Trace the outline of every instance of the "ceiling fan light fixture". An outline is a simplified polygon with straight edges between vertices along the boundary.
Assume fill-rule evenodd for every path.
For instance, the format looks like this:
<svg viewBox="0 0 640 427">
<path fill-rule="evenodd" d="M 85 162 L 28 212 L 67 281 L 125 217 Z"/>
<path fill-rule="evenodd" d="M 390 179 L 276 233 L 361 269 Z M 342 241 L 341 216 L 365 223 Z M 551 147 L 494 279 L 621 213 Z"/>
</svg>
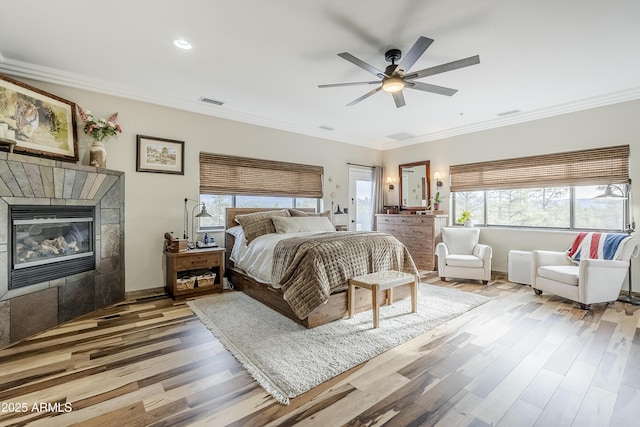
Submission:
<svg viewBox="0 0 640 427">
<path fill-rule="evenodd" d="M 405 87 L 405 83 L 403 79 L 396 77 L 390 77 L 385 79 L 382 84 L 382 88 L 385 92 L 394 93 L 401 91 Z"/>
</svg>

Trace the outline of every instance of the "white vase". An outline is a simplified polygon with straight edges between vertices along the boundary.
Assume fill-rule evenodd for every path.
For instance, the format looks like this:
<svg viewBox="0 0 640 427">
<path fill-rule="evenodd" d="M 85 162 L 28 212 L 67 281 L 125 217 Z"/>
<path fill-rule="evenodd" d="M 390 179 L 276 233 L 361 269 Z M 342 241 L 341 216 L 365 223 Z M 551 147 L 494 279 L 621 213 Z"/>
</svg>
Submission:
<svg viewBox="0 0 640 427">
<path fill-rule="evenodd" d="M 90 148 L 90 165 L 96 167 L 102 168 L 106 168 L 106 164 L 107 154 L 106 149 L 104 146 L 103 141 L 93 141 L 93 142 Z"/>
<path fill-rule="evenodd" d="M 476 222 L 472 219 L 466 219 L 468 220 L 464 221 L 464 226 L 467 227 L 474 227 L 475 223 Z"/>
</svg>

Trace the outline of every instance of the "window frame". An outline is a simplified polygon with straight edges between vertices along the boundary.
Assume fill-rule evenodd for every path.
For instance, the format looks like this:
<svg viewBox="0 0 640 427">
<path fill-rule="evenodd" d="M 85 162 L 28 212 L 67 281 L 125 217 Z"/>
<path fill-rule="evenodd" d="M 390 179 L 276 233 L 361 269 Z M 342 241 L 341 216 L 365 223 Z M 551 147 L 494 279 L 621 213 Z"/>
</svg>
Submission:
<svg viewBox="0 0 640 427">
<path fill-rule="evenodd" d="M 251 196 L 244 194 L 217 194 L 201 193 L 198 198 L 202 204 L 202 196 L 222 196 L 231 197 L 231 205 L 229 208 L 237 208 L 237 197 L 267 197 L 272 198 L 276 197 L 278 198 L 292 200 L 292 207 L 294 210 L 297 206 L 297 199 L 311 199 L 308 197 L 301 197 L 279 196 L 271 196 L 263 195 Z M 197 223 L 198 224 L 197 231 L 198 233 L 221 231 L 225 231 L 225 224 L 213 226 L 201 226 L 199 217 Z M 322 198 L 311 198 L 312 199 L 316 199 L 316 211 L 321 213 L 322 205 Z M 273 209 L 278 209 L 274 207 Z"/>
<path fill-rule="evenodd" d="M 494 190 L 475 190 L 472 192 L 483 192 L 482 202 L 483 218 L 482 222 L 475 221 L 474 224 L 478 226 L 492 228 L 509 228 L 558 231 L 588 231 L 611 232 L 630 232 L 634 220 L 631 216 L 630 207 L 630 183 L 623 184 L 616 184 L 622 187 L 623 195 L 625 195 L 622 214 L 623 218 L 622 228 L 617 228 L 613 229 L 607 228 L 588 228 L 576 226 L 576 187 L 580 187 L 580 185 L 567 185 L 569 192 L 569 227 L 563 227 L 542 226 L 528 225 L 496 224 L 488 224 L 488 216 L 489 210 L 488 203 L 488 192 Z M 451 192 L 451 207 L 452 225 L 457 225 L 456 218 L 460 217 L 456 201 L 456 193 L 463 193 L 467 191 Z M 534 189 L 551 188 L 549 187 L 528 187 L 529 190 Z M 609 183 L 601 183 L 596 185 L 601 186 L 605 186 Z M 514 188 L 509 190 L 522 190 L 524 189 Z"/>
</svg>

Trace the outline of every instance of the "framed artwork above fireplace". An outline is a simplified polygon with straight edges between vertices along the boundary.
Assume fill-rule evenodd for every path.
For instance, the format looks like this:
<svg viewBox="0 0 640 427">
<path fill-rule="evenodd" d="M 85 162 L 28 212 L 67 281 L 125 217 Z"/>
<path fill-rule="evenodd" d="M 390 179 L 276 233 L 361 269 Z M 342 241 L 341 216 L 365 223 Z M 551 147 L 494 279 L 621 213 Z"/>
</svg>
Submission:
<svg viewBox="0 0 640 427">
<path fill-rule="evenodd" d="M 79 158 L 75 112 L 75 103 L 64 99 L 4 75 L 0 75 L 0 140 L 16 142 L 12 152 L 72 162 L 77 162 Z"/>
</svg>

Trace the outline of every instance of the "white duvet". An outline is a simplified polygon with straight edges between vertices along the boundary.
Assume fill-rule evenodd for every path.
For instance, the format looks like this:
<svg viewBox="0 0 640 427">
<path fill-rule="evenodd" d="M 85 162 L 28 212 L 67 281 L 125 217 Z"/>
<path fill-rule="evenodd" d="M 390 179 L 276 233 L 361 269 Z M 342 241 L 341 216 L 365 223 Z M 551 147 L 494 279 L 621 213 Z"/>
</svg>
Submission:
<svg viewBox="0 0 640 427">
<path fill-rule="evenodd" d="M 272 267 L 274 250 L 277 243 L 284 239 L 301 236 L 310 236 L 319 232 L 306 232 L 279 234 L 273 233 L 260 236 L 256 238 L 248 245 L 246 243 L 246 238 L 241 228 L 234 228 L 227 231 L 235 236 L 235 242 L 230 255 L 230 259 L 235 265 L 243 270 L 252 278 L 261 283 L 268 284 L 275 288 L 280 288 L 280 285 L 272 280 Z"/>
</svg>

